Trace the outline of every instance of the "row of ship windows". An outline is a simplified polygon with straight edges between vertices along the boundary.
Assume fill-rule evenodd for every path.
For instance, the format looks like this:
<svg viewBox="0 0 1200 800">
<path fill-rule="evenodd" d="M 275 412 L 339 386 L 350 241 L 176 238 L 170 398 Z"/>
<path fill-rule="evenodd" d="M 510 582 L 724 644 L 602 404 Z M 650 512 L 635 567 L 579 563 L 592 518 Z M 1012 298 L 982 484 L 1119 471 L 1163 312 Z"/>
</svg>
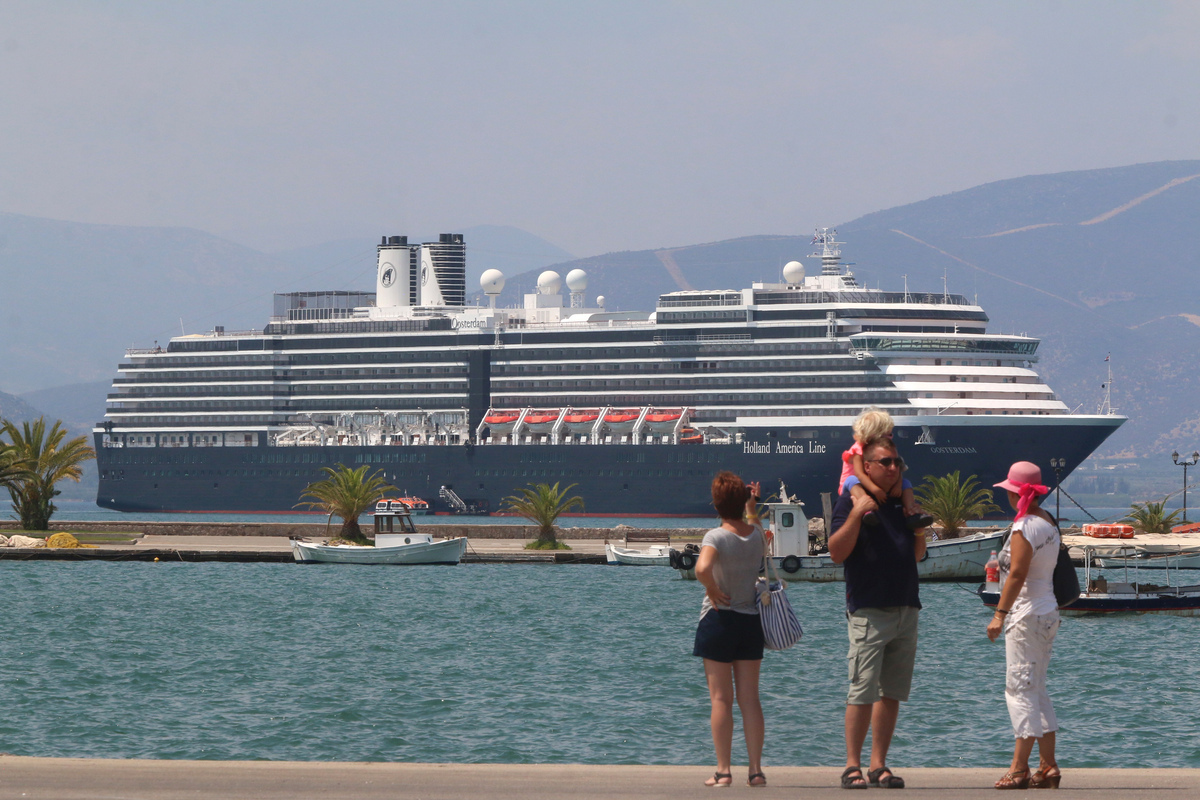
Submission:
<svg viewBox="0 0 1200 800">
<path fill-rule="evenodd" d="M 110 410 L 143 413 L 160 412 L 213 411 L 308 411 L 332 409 L 361 411 L 423 408 L 436 404 L 445 404 L 465 400 L 465 395 L 426 395 L 418 398 L 388 397 L 339 399 L 232 401 L 204 401 L 150 402 L 133 404 L 111 403 Z M 554 402 L 585 406 L 601 401 L 612 403 L 637 403 L 659 405 L 679 405 L 682 399 L 689 403 L 822 402 L 839 400 L 870 399 L 880 394 L 863 387 L 867 392 L 793 392 L 783 391 L 768 393 L 742 392 L 734 393 L 700 392 L 685 398 L 674 395 L 608 395 L 598 399 L 593 393 L 574 397 L 568 392 L 554 394 Z M 495 392 L 492 405 L 502 406 L 526 400 L 524 396 L 507 396 L 502 392 Z M 903 399 L 904 393 L 894 392 L 887 395 Z"/>
<path fill-rule="evenodd" d="M 174 367 L 192 367 L 204 365 L 239 367 L 261 365 L 285 368 L 309 364 L 316 366 L 335 364 L 370 363 L 394 364 L 410 362 L 445 360 L 448 353 L 457 352 L 465 355 L 466 351 L 441 349 L 428 351 L 411 350 L 372 352 L 359 349 L 355 352 L 335 353 L 289 354 L 285 356 L 263 355 L 259 353 L 226 353 L 180 357 L 158 356 L 151 358 L 135 358 L 133 362 L 120 365 L 125 369 L 133 368 L 162 370 Z M 637 358 L 647 356 L 647 347 L 654 348 L 654 342 L 648 341 L 641 346 L 550 348 L 507 347 L 490 353 L 504 353 L 505 357 L 529 360 L 598 359 Z M 726 342 L 704 342 L 704 348 L 711 352 L 743 352 L 750 347 L 758 354 L 769 352 L 785 354 L 845 354 L 845 344 L 833 342 L 797 342 L 775 343 L 759 340 L 736 343 Z M 362 348 L 362 343 L 349 339 L 344 346 Z"/>
<path fill-rule="evenodd" d="M 473 472 L 477 478 L 647 478 L 696 476 L 710 476 L 711 470 L 672 468 L 562 468 L 548 469 L 510 467 L 495 469 L 478 469 Z M 319 478 L 325 474 L 321 470 L 276 468 L 270 469 L 241 468 L 219 469 L 173 469 L 163 468 L 137 470 L 136 477 L 153 479 L 157 478 L 210 479 L 226 477 L 251 478 Z M 114 481 L 126 480 L 135 476 L 135 471 L 117 468 L 108 468 L 100 471 L 100 479 Z M 428 478 L 428 474 L 422 471 L 402 470 L 390 477 L 390 481 L 401 477 Z M 218 488 L 218 484 L 214 483 L 213 488 Z"/>
<path fill-rule="evenodd" d="M 525 389 L 555 389 L 565 391 L 588 388 L 602 390 L 632 388 L 697 387 L 713 391 L 717 390 L 774 386 L 793 386 L 843 384 L 867 387 L 889 385 L 883 375 L 866 375 L 859 373 L 837 376 L 732 376 L 722 379 L 716 376 L 704 378 L 635 378 L 600 380 L 585 379 L 536 381 L 496 380 L 492 385 L 494 391 L 513 391 Z M 279 399 L 307 395 L 354 395 L 367 393 L 400 396 L 408 394 L 457 392 L 465 395 L 466 387 L 461 381 L 430 383 L 320 385 L 280 387 L 274 389 L 241 386 L 175 387 L 159 387 L 129 390 L 109 397 L 120 407 L 121 401 L 138 398 L 172 400 L 173 395 L 193 397 L 202 392 L 207 396 L 229 396 L 231 400 L 251 393 Z M 230 401 L 224 400 L 195 401 L 202 407 L 221 407 Z"/>
</svg>

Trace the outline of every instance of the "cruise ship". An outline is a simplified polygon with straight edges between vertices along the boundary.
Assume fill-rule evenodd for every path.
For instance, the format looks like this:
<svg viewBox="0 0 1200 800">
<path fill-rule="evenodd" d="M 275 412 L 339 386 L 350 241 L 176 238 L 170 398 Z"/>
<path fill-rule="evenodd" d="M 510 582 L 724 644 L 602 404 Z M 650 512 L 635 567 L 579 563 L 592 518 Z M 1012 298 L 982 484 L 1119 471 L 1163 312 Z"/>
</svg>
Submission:
<svg viewBox="0 0 1200 800">
<path fill-rule="evenodd" d="M 119 367 L 104 419 L 93 431 L 100 475 L 98 505 L 122 511 L 277 512 L 294 509 L 306 485 L 323 477 L 322 467 L 370 465 L 401 491 L 428 499 L 433 513 L 504 513 L 504 498 L 530 483 L 575 484 L 588 516 L 710 516 L 710 478 L 728 468 L 772 491 L 782 482 L 807 505 L 810 515 L 821 514 L 821 493 L 835 492 L 854 417 L 867 405 L 887 409 L 896 421 L 895 439 L 915 485 L 927 475 L 976 475 L 985 487 L 1003 478 L 1010 463 L 1024 458 L 1065 477 L 1125 421 L 1115 414 L 1074 414 L 1037 375 L 1038 338 L 987 333 L 988 315 L 975 301 L 947 292 L 888 291 L 861 286 L 842 261 L 836 230 L 818 229 L 808 270 L 799 259 L 783 266 L 779 281 L 734 289 L 663 293 L 652 312 L 607 311 L 603 297 L 588 296 L 588 275 L 576 268 L 563 277 L 547 269 L 520 307 L 497 307 L 505 276 L 495 269 L 482 274 L 482 304 L 468 304 L 463 235 L 443 233 L 436 242 L 409 243 L 406 236 L 387 236 L 379 244 L 375 292 L 296 292 L 275 295 L 273 314 L 262 330 L 232 332 L 221 329 L 173 338 L 165 348 L 130 349 Z"/>
</svg>

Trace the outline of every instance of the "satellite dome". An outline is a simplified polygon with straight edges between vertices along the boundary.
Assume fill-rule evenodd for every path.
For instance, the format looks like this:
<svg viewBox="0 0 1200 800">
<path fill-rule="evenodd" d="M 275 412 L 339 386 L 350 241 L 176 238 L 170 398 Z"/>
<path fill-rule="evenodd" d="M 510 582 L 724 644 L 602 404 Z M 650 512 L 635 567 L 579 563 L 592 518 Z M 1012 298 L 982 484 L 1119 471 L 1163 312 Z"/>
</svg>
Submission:
<svg viewBox="0 0 1200 800">
<path fill-rule="evenodd" d="M 598 296 L 596 299 L 597 307 L 602 309 L 605 308 L 605 296 Z"/>
<path fill-rule="evenodd" d="M 582 269 L 577 268 L 570 271 L 566 277 L 566 283 L 571 292 L 582 292 L 586 290 L 588 284 L 587 273 Z"/>
<path fill-rule="evenodd" d="M 480 281 L 480 285 L 485 295 L 498 295 L 503 291 L 506 281 L 505 277 L 501 271 L 497 269 L 488 269 L 481 274 Z"/>
<path fill-rule="evenodd" d="M 558 273 L 552 270 L 546 270 L 539 275 L 537 282 L 537 288 L 541 294 L 557 294 L 561 286 L 561 279 Z"/>
<path fill-rule="evenodd" d="M 783 274 L 785 282 L 789 284 L 798 284 L 803 281 L 805 274 L 804 266 L 801 262 L 793 260 L 787 263 L 783 268 Z"/>
</svg>

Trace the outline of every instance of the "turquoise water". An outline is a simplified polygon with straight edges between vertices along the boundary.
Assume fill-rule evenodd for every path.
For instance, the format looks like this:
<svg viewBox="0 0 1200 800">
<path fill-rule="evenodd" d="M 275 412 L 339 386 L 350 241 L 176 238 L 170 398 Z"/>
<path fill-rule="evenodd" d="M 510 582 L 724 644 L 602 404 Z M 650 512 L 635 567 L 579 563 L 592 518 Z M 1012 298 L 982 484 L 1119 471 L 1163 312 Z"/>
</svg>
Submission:
<svg viewBox="0 0 1200 800">
<path fill-rule="evenodd" d="M 712 760 L 702 668 L 689 653 L 702 590 L 665 569 L 588 566 L 464 565 L 456 567 L 372 568 L 249 564 L 0 562 L 7 623 L 0 638 L 0 752 L 37 756 L 199 759 L 342 760 L 535 763 L 710 764 Z M 1051 667 L 1051 689 L 1062 724 L 1059 759 L 1065 766 L 1200 767 L 1200 661 L 1191 657 L 1200 619 L 1153 617 L 1064 620 Z M 905 766 L 997 766 L 1007 763 L 1012 741 L 1003 699 L 1003 645 L 989 643 L 983 633 L 989 614 L 976 597 L 954 584 L 922 586 L 921 640 L 912 701 L 904 705 L 890 761 Z M 806 628 L 799 646 L 764 660 L 762 688 L 767 720 L 766 765 L 840 765 L 846 648 L 841 584 L 795 584 L 788 590 Z"/>
</svg>

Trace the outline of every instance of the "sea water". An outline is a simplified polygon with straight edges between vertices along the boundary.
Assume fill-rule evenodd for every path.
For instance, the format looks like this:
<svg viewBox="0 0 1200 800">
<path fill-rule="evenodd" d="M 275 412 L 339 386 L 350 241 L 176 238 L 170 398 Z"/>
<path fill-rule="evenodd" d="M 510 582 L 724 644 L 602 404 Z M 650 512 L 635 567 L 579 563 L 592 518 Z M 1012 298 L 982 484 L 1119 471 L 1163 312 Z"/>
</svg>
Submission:
<svg viewBox="0 0 1200 800">
<path fill-rule="evenodd" d="M 529 565 L 422 567 L 196 563 L 72 563 L 0 561 L 6 623 L 0 638 L 0 752 L 34 756 L 438 762 L 712 764 L 708 700 L 700 661 L 690 654 L 703 590 L 665 568 Z M 1054 650 L 1048 683 L 1061 723 L 1058 760 L 1068 767 L 1200 767 L 1200 660 L 1192 657 L 1200 619 L 1148 616 L 1064 619 Z M 903 707 L 890 759 L 897 766 L 1004 766 L 1013 743 L 1003 696 L 1004 648 L 984 636 L 990 613 L 965 585 L 925 583 L 913 696 Z M 794 584 L 787 589 L 805 627 L 804 639 L 789 651 L 765 655 L 761 694 L 767 722 L 766 765 L 840 765 L 843 760 L 843 708 L 847 679 L 843 584 Z"/>
</svg>

